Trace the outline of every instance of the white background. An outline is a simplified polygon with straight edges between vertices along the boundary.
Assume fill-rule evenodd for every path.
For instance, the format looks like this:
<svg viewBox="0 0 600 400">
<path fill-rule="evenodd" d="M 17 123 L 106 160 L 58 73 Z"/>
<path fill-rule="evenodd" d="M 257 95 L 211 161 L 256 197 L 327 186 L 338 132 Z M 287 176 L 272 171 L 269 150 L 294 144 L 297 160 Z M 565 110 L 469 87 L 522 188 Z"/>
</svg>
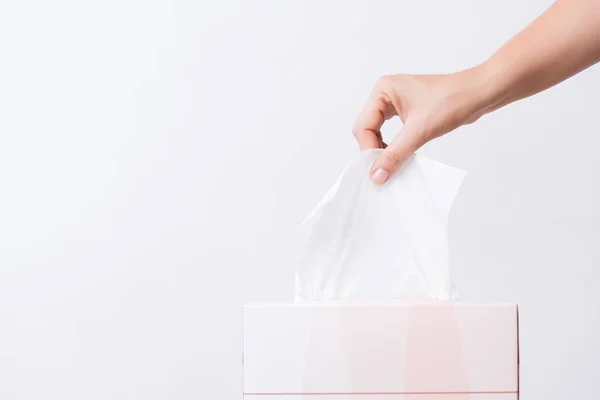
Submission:
<svg viewBox="0 0 600 400">
<path fill-rule="evenodd" d="M 238 399 L 240 391 L 241 303 L 286 300 L 293 298 L 293 264 L 302 220 L 357 150 L 349 129 L 378 75 L 400 72 L 450 72 L 477 64 L 544 10 L 551 1 L 412 0 L 365 1 L 263 1 L 225 2 L 113 0 L 100 2 L 3 0 L 0 4 L 0 398 L 4 400 L 63 399 Z M 451 213 L 450 236 L 455 280 L 464 300 L 520 302 L 521 308 L 522 393 L 525 400 L 597 399 L 600 349 L 600 124 L 600 69 L 593 68 L 549 91 L 501 110 L 428 145 L 422 153 L 470 172 Z M 390 135 L 401 125 L 393 121 L 386 132 Z"/>
</svg>

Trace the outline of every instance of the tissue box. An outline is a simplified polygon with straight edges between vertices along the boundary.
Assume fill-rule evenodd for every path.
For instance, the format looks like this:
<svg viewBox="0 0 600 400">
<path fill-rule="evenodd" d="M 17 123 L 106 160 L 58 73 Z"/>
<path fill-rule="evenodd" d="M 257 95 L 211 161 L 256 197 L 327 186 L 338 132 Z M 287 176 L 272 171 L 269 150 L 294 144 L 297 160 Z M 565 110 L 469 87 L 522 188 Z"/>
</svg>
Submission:
<svg viewBox="0 0 600 400">
<path fill-rule="evenodd" d="M 394 300 L 386 301 L 333 302 L 248 305 L 243 308 L 243 391 L 245 400 L 500 400 L 517 400 L 519 391 L 518 318 L 516 304 L 476 304 L 460 302 Z"/>
</svg>

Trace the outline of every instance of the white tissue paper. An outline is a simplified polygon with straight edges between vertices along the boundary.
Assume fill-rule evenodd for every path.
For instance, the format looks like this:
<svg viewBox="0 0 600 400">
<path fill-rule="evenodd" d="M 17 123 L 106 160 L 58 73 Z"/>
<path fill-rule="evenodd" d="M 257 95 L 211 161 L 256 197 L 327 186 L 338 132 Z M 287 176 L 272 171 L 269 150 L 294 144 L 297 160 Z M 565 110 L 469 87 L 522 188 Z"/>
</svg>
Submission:
<svg viewBox="0 0 600 400">
<path fill-rule="evenodd" d="M 450 277 L 447 225 L 450 208 L 466 173 L 416 154 L 384 185 L 376 185 L 370 180 L 369 172 L 380 150 L 363 151 L 358 161 L 347 166 L 337 181 L 304 223 L 310 231 L 306 244 L 299 256 L 296 268 L 296 301 L 356 299 L 434 299 L 445 300 L 458 298 Z"/>
</svg>

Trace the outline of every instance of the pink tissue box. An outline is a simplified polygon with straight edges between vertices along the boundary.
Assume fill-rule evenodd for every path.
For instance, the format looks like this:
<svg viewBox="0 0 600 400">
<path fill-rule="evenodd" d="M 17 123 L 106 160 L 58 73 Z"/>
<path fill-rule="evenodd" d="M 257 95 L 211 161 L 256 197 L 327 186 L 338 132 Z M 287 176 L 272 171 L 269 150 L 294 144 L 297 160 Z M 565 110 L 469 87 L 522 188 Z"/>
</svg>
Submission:
<svg viewBox="0 0 600 400">
<path fill-rule="evenodd" d="M 252 305 L 243 308 L 243 390 L 244 400 L 517 400 L 519 393 L 518 313 L 516 304 L 476 304 L 460 302 L 394 300 L 390 301 L 326 302 L 314 303 Z"/>
</svg>

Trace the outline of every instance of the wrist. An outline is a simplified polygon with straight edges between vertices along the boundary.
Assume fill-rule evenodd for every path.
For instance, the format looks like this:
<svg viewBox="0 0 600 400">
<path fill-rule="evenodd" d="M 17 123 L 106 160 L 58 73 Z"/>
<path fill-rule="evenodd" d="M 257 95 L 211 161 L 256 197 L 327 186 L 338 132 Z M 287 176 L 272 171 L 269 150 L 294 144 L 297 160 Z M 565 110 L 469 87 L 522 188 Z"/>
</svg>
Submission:
<svg viewBox="0 0 600 400">
<path fill-rule="evenodd" d="M 473 118 L 472 122 L 489 113 L 505 105 L 503 101 L 504 96 L 500 89 L 498 75 L 489 63 L 486 62 L 468 70 L 462 72 L 468 76 L 469 83 L 467 86 L 470 93 L 470 97 L 471 101 L 470 108 Z"/>
<path fill-rule="evenodd" d="M 484 64 L 479 65 L 479 66 L 447 75 L 445 77 L 442 90 L 451 101 L 457 121 L 457 126 L 469 124 L 474 122 L 484 115 L 500 107 L 498 100 L 499 97 L 493 85 L 494 80 L 488 66 Z"/>
</svg>

